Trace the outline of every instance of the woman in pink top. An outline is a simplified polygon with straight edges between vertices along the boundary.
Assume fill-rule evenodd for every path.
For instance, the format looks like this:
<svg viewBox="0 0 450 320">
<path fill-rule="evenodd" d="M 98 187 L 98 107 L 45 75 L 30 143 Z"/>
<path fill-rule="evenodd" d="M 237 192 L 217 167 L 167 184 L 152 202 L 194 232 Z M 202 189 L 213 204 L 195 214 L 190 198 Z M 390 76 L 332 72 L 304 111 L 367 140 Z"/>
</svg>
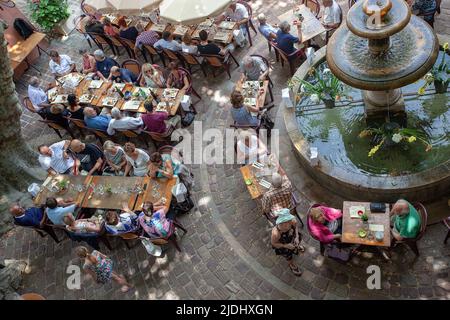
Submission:
<svg viewBox="0 0 450 320">
<path fill-rule="evenodd" d="M 79 52 L 80 55 L 82 55 L 83 63 L 83 68 L 82 70 L 83 74 L 95 73 L 97 71 L 96 68 L 96 61 L 94 57 L 88 53 L 87 49 L 80 49 Z"/>
<path fill-rule="evenodd" d="M 318 206 L 311 209 L 309 217 L 307 222 L 311 234 L 321 242 L 326 244 L 341 239 L 342 221 L 342 214 L 341 210 L 323 206 Z"/>
</svg>

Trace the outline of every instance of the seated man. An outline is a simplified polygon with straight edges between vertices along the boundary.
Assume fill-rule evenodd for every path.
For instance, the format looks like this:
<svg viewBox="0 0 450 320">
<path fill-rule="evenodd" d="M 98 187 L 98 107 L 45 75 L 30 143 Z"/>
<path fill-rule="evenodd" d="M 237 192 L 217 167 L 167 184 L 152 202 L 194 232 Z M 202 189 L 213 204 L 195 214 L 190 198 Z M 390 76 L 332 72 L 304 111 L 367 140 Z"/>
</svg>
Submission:
<svg viewBox="0 0 450 320">
<path fill-rule="evenodd" d="M 145 234 L 151 238 L 167 237 L 170 233 L 171 227 L 172 222 L 166 218 L 167 211 L 167 207 L 165 205 L 165 200 L 163 197 L 161 200 L 154 204 L 151 202 L 146 202 L 143 204 L 142 211 L 139 215 L 138 220 L 140 225 L 145 232 Z"/>
<path fill-rule="evenodd" d="M 58 51 L 53 50 L 51 51 L 50 51 L 49 55 L 51 59 L 49 63 L 49 67 L 51 72 L 54 76 L 58 78 L 68 74 L 75 71 L 76 67 L 75 63 L 73 63 L 70 57 L 66 55 L 59 55 Z"/>
<path fill-rule="evenodd" d="M 73 174 L 75 170 L 75 165 L 79 165 L 68 153 L 68 149 L 70 142 L 69 140 L 63 140 L 63 141 L 55 143 L 50 146 L 44 145 L 40 145 L 38 148 L 39 156 L 38 160 L 42 168 L 52 175 L 61 174 Z"/>
<path fill-rule="evenodd" d="M 261 81 L 266 80 L 269 74 L 269 70 L 266 65 L 264 61 L 259 57 L 255 57 L 247 56 L 244 60 L 241 69 L 242 74 L 241 81 Z"/>
<path fill-rule="evenodd" d="M 110 74 L 107 81 L 111 81 L 115 82 L 120 83 L 132 84 L 136 82 L 138 77 L 132 72 L 129 70 L 124 68 L 120 68 L 117 66 L 113 66 L 110 71 Z"/>
<path fill-rule="evenodd" d="M 340 25 L 341 21 L 341 9 L 340 7 L 335 0 L 324 0 L 323 3 L 324 9 L 324 13 L 322 19 L 322 23 L 324 27 L 328 29 L 332 29 L 336 28 Z"/>
<path fill-rule="evenodd" d="M 102 80 L 106 81 L 110 74 L 110 71 L 113 66 L 118 66 L 117 62 L 113 59 L 109 57 L 106 57 L 103 51 L 101 50 L 96 50 L 94 53 L 94 57 L 96 61 L 96 65 L 97 75 Z"/>
<path fill-rule="evenodd" d="M 259 22 L 259 26 L 258 29 L 263 36 L 268 40 L 271 41 L 275 41 L 276 39 L 276 35 L 278 31 L 278 28 L 276 28 L 266 22 L 266 18 L 264 14 L 262 13 L 260 14 L 259 14 L 257 18 Z"/>
<path fill-rule="evenodd" d="M 296 49 L 294 46 L 295 43 L 300 43 L 302 42 L 301 35 L 301 23 L 297 24 L 298 33 L 301 37 L 296 37 L 289 33 L 291 29 L 289 24 L 287 21 L 283 21 L 280 25 L 280 29 L 277 33 L 276 41 L 277 45 L 277 47 L 283 51 L 286 55 L 289 55 L 296 51 Z"/>
<path fill-rule="evenodd" d="M 91 143 L 86 144 L 77 139 L 73 139 L 70 144 L 70 150 L 82 157 L 80 160 L 83 170 L 87 171 L 89 175 L 101 175 L 104 161 L 105 157 L 103 151 L 99 147 L 94 144 L 89 144 Z"/>
<path fill-rule="evenodd" d="M 217 21 L 220 22 L 227 18 L 231 21 L 237 23 L 240 29 L 233 32 L 235 40 L 238 45 L 242 47 L 246 44 L 247 40 L 246 38 L 247 34 L 246 24 L 248 23 L 249 18 L 249 14 L 246 8 L 243 4 L 239 3 L 235 0 L 232 0 L 226 11 L 222 15 L 218 17 Z"/>
<path fill-rule="evenodd" d="M 123 211 L 119 216 L 116 211 L 111 210 L 106 213 L 106 222 L 105 227 L 107 232 L 111 234 L 116 234 L 125 233 L 137 229 L 137 215 L 131 210 L 129 208 L 127 203 L 123 203 L 123 207 L 122 209 Z"/>
<path fill-rule="evenodd" d="M 61 199 L 57 200 L 54 196 L 46 199 L 46 203 L 45 203 L 47 215 L 51 222 L 55 225 L 65 225 L 63 220 L 65 216 L 69 215 L 73 217 L 74 213 L 76 209 L 76 205 L 72 199 L 65 200 Z"/>
<path fill-rule="evenodd" d="M 311 234 L 316 238 L 322 243 L 327 244 L 332 242 L 336 240 L 340 240 L 342 236 L 342 214 L 341 210 L 323 206 L 319 206 L 311 209 L 310 213 L 310 217 L 307 222 L 310 230 Z"/>
<path fill-rule="evenodd" d="M 218 46 L 214 43 L 210 42 L 208 42 L 208 34 L 206 30 L 201 30 L 199 33 L 200 42 L 197 47 L 198 47 L 198 51 L 200 54 L 209 55 L 224 55 L 227 53 L 227 49 L 223 49 Z"/>
<path fill-rule="evenodd" d="M 97 116 L 97 112 L 91 107 L 85 107 L 83 111 L 84 115 L 84 121 L 87 127 L 93 129 L 98 130 L 105 131 L 109 128 L 108 127 L 111 120 L 111 116 L 102 114 Z"/>
<path fill-rule="evenodd" d="M 170 32 L 166 31 L 164 31 L 162 35 L 162 39 L 158 40 L 154 45 L 154 49 L 155 48 L 161 51 L 164 49 L 167 49 L 173 51 L 178 52 L 182 50 L 182 45 L 178 42 L 177 41 L 172 39 L 172 36 Z"/>
<path fill-rule="evenodd" d="M 178 114 L 168 119 L 168 112 L 156 112 L 153 106 L 152 102 L 144 102 L 144 106 L 147 112 L 141 115 L 141 118 L 143 122 L 145 130 L 150 132 L 161 133 L 165 133 L 168 129 L 168 125 L 176 127 L 180 122 L 181 118 Z"/>
<path fill-rule="evenodd" d="M 293 191 L 292 185 L 287 175 L 282 175 L 276 172 L 272 176 L 272 185 L 270 189 L 263 195 L 262 200 L 262 205 L 263 213 L 267 215 L 270 219 L 275 219 L 273 213 L 284 208 L 292 208 L 294 206 L 292 193 Z M 284 173 L 281 168 L 279 170 Z"/>
<path fill-rule="evenodd" d="M 149 45 L 154 46 L 155 43 L 159 40 L 159 36 L 158 33 L 152 30 L 147 30 L 149 31 L 144 31 L 136 38 L 135 47 L 141 49 L 143 45 Z"/>
<path fill-rule="evenodd" d="M 416 238 L 420 232 L 421 226 L 421 217 L 417 210 L 408 201 L 401 199 L 394 204 L 390 213 L 391 217 L 393 217 L 394 223 L 393 227 L 391 230 L 392 235 L 397 241 L 401 241 L 405 239 L 409 239 Z"/>
<path fill-rule="evenodd" d="M 129 130 L 133 130 L 138 132 L 139 134 L 143 126 L 143 122 L 141 117 L 136 118 L 127 116 L 124 117 L 121 112 L 116 106 L 111 111 L 112 118 L 108 125 L 107 132 L 110 135 L 114 135 L 116 132 L 116 130 L 120 131 Z"/>
<path fill-rule="evenodd" d="M 40 86 L 41 82 L 37 77 L 33 76 L 30 80 L 30 82 L 28 88 L 28 96 L 33 106 L 40 115 L 43 116 L 43 111 L 46 107 L 50 107 L 48 100 L 47 92 L 43 90 Z"/>
<path fill-rule="evenodd" d="M 43 208 L 39 207 L 31 207 L 27 209 L 24 208 L 18 204 L 15 204 L 10 207 L 10 212 L 16 224 L 21 226 L 28 227 L 41 227 L 45 221 L 46 216 Z"/>
<path fill-rule="evenodd" d="M 63 219 L 64 224 L 66 225 L 66 229 L 71 232 L 78 233 L 100 233 L 101 229 L 101 224 L 98 219 L 94 218 L 86 219 L 81 219 L 75 220 L 75 218 L 71 215 L 66 215 Z"/>
</svg>

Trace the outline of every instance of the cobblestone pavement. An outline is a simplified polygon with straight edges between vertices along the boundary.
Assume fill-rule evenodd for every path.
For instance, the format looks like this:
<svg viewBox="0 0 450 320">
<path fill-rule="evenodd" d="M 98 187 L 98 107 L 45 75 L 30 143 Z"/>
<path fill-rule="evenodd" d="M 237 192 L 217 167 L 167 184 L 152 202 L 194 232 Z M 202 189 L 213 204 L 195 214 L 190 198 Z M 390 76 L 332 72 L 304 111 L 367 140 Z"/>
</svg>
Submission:
<svg viewBox="0 0 450 320">
<path fill-rule="evenodd" d="M 88 281 L 83 281 L 81 290 L 68 290 L 65 284 L 68 276 L 65 271 L 69 263 L 80 264 L 72 250 L 77 244 L 67 240 L 59 244 L 23 228 L 16 228 L 0 240 L 0 257 L 28 260 L 31 272 L 25 278 L 23 292 L 39 292 L 49 299 L 346 299 L 450 299 L 449 266 L 450 247 L 442 244 L 446 229 L 440 224 L 429 226 L 426 234 L 419 244 L 420 256 L 417 260 L 409 249 L 402 247 L 395 248 L 391 263 L 383 262 L 377 254 L 370 253 L 354 258 L 349 264 L 341 264 L 320 255 L 318 243 L 310 238 L 306 229 L 302 231 L 306 252 L 295 259 L 304 273 L 301 277 L 293 276 L 283 259 L 275 255 L 270 245 L 270 227 L 249 195 L 237 167 L 232 165 L 193 165 L 196 182 L 193 194 L 197 205 L 191 214 L 181 217 L 181 222 L 188 228 L 188 233 L 180 241 L 182 252 L 169 248 L 161 258 L 149 257 L 141 245 L 129 250 L 121 243 L 113 243 L 116 248 L 111 252 L 102 247 L 102 251 L 113 258 L 119 271 L 125 273 L 136 288 L 125 294 L 119 292 L 117 284 L 100 286 Z M 198 73 L 194 75 L 195 88 L 204 97 L 196 106 L 198 113 L 195 120 L 202 120 L 204 128 L 226 129 L 232 121 L 229 113 L 228 96 L 240 73 L 233 71 L 231 81 L 223 74 L 214 80 L 211 75 L 205 79 Z M 343 199 L 329 194 L 303 172 L 292 153 L 282 118 L 282 106 L 272 109 L 272 115 L 276 120 L 276 126 L 280 131 L 280 155 L 281 163 L 293 182 L 300 202 L 298 209 L 302 217 L 311 203 L 324 202 L 334 206 L 341 206 Z M 268 53 L 267 44 L 258 34 L 253 47 L 238 51 L 237 56 L 241 58 L 248 53 L 258 53 L 267 56 L 274 68 L 271 76 L 275 84 L 274 92 L 276 105 L 281 100 L 280 93 L 288 78 L 288 70 L 276 64 L 274 55 Z M 22 125 L 24 134 L 32 145 L 36 145 L 41 141 L 55 141 L 59 139 L 53 132 L 36 121 L 36 117 L 25 111 L 22 117 Z M 265 12 L 269 21 L 278 21 L 276 17 L 287 11 L 285 2 L 271 1 L 253 1 L 254 13 Z M 51 47 L 77 58 L 77 49 L 88 45 L 80 35 L 73 33 L 65 41 L 53 41 Z M 368 290 L 366 286 L 366 267 L 372 264 L 380 266 L 382 273 L 382 290 Z M 43 56 L 35 65 L 42 70 L 46 70 L 48 59 Z M 35 73 L 31 70 L 21 79 L 25 82 Z M 17 89 L 22 97 L 25 93 L 25 88 L 19 85 Z M 50 82 L 51 76 L 46 73 L 41 78 Z M 124 54 L 119 60 L 126 58 Z"/>
</svg>

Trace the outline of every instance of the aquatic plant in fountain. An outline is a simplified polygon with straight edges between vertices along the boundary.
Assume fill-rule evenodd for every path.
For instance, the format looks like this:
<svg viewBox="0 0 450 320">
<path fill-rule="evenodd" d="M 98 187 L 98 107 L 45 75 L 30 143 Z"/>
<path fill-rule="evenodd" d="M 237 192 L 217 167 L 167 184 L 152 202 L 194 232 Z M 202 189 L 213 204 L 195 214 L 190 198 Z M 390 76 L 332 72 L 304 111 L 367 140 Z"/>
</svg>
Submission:
<svg viewBox="0 0 450 320">
<path fill-rule="evenodd" d="M 446 93 L 450 80 L 449 73 L 450 75 L 450 69 L 446 62 L 445 57 L 450 44 L 446 43 L 443 46 L 443 53 L 441 61 L 438 65 L 433 67 L 429 73 L 424 76 L 425 83 L 418 91 L 419 94 L 422 95 L 425 93 L 426 87 L 433 83 L 435 87 L 436 93 Z"/>
</svg>

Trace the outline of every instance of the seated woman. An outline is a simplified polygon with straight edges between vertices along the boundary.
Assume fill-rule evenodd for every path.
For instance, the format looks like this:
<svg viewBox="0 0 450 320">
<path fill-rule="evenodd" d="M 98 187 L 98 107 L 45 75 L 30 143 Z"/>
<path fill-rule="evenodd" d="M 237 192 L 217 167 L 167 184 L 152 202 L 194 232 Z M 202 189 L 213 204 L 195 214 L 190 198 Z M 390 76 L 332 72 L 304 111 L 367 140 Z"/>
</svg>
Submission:
<svg viewBox="0 0 450 320">
<path fill-rule="evenodd" d="M 236 125 L 245 126 L 258 126 L 260 122 L 258 118 L 257 113 L 259 112 L 259 108 L 255 106 L 244 105 L 244 97 L 240 91 L 235 90 L 232 93 L 230 98 L 232 106 L 231 112 L 233 120 L 234 120 Z"/>
<path fill-rule="evenodd" d="M 81 107 L 78 103 L 78 102 L 77 98 L 75 94 L 69 94 L 67 99 L 68 103 L 67 111 L 69 112 L 71 118 L 75 119 L 84 120 L 84 116 L 83 107 Z"/>
<path fill-rule="evenodd" d="M 75 220 L 75 218 L 71 215 L 66 215 L 63 219 L 63 220 L 66 225 L 66 229 L 71 232 L 78 233 L 99 233 L 101 230 L 101 225 L 97 219 L 81 219 Z"/>
<path fill-rule="evenodd" d="M 307 221 L 311 234 L 321 242 L 325 244 L 331 243 L 336 240 L 340 241 L 341 237 L 342 227 L 342 214 L 341 210 L 323 206 L 319 206 L 311 209 L 310 212 L 310 216 Z"/>
<path fill-rule="evenodd" d="M 298 224 L 296 218 L 290 214 L 290 210 L 285 208 L 275 212 L 276 217 L 276 226 L 272 228 L 271 241 L 272 247 L 275 251 L 276 255 L 281 255 L 286 259 L 291 270 L 296 276 L 300 276 L 302 273 L 293 260 L 293 254 L 298 255 L 299 252 L 304 252 L 305 248 L 300 244 L 302 239 L 298 229 Z"/>
<path fill-rule="evenodd" d="M 134 42 L 135 42 L 139 34 L 139 32 L 135 26 L 132 26 L 128 27 L 126 21 L 126 17 L 123 16 L 118 19 L 117 23 L 119 27 L 119 36 L 122 38 L 130 40 Z"/>
<path fill-rule="evenodd" d="M 96 68 L 96 61 L 93 55 L 89 54 L 87 50 L 88 49 L 81 49 L 80 48 L 79 53 L 82 57 L 83 61 L 82 74 L 96 73 L 97 69 Z"/>
<path fill-rule="evenodd" d="M 157 88 L 165 88 L 165 80 L 163 75 L 161 71 L 154 67 L 152 64 L 147 63 L 142 66 L 142 76 L 140 80 L 140 87 Z"/>
<path fill-rule="evenodd" d="M 158 152 L 154 152 L 150 157 L 150 162 L 149 175 L 150 177 L 161 178 L 165 177 L 170 179 L 178 174 L 179 164 L 174 162 L 170 154 L 161 154 Z"/>
<path fill-rule="evenodd" d="M 107 166 L 103 171 L 109 173 L 116 175 L 124 175 L 125 167 L 127 163 L 124 150 L 113 142 L 107 139 L 103 145 L 104 152 L 106 163 L 107 161 Z"/>
<path fill-rule="evenodd" d="M 127 204 L 124 204 L 123 212 L 119 215 L 116 211 L 108 211 L 106 214 L 106 221 L 105 228 L 108 234 L 117 234 L 129 232 L 135 230 L 137 227 L 137 215 L 128 208 Z"/>
<path fill-rule="evenodd" d="M 103 17 L 101 21 L 102 21 L 104 28 L 104 33 L 109 36 L 118 36 L 119 34 L 119 29 L 114 25 L 112 23 L 109 18 L 105 17 Z"/>
<path fill-rule="evenodd" d="M 148 154 L 143 150 L 136 148 L 134 144 L 129 142 L 124 145 L 125 157 L 127 161 L 124 174 L 125 176 L 129 175 L 138 176 L 142 177 L 147 175 L 149 168 L 149 162 L 150 158 Z"/>
<path fill-rule="evenodd" d="M 166 218 L 167 209 L 164 205 L 166 200 L 163 197 L 160 201 L 154 204 L 151 202 L 146 202 L 143 204 L 142 211 L 139 216 L 138 220 L 140 225 L 143 229 L 146 235 L 152 238 L 168 237 L 171 228 L 172 222 Z"/>
<path fill-rule="evenodd" d="M 179 66 L 178 62 L 174 61 L 173 61 L 171 62 L 170 62 L 168 67 L 170 71 L 170 74 L 168 75 L 167 82 L 167 88 L 175 88 L 181 90 L 183 90 L 181 89 L 187 90 L 190 86 L 189 80 L 186 72 L 185 71 L 180 69 Z"/>
</svg>

